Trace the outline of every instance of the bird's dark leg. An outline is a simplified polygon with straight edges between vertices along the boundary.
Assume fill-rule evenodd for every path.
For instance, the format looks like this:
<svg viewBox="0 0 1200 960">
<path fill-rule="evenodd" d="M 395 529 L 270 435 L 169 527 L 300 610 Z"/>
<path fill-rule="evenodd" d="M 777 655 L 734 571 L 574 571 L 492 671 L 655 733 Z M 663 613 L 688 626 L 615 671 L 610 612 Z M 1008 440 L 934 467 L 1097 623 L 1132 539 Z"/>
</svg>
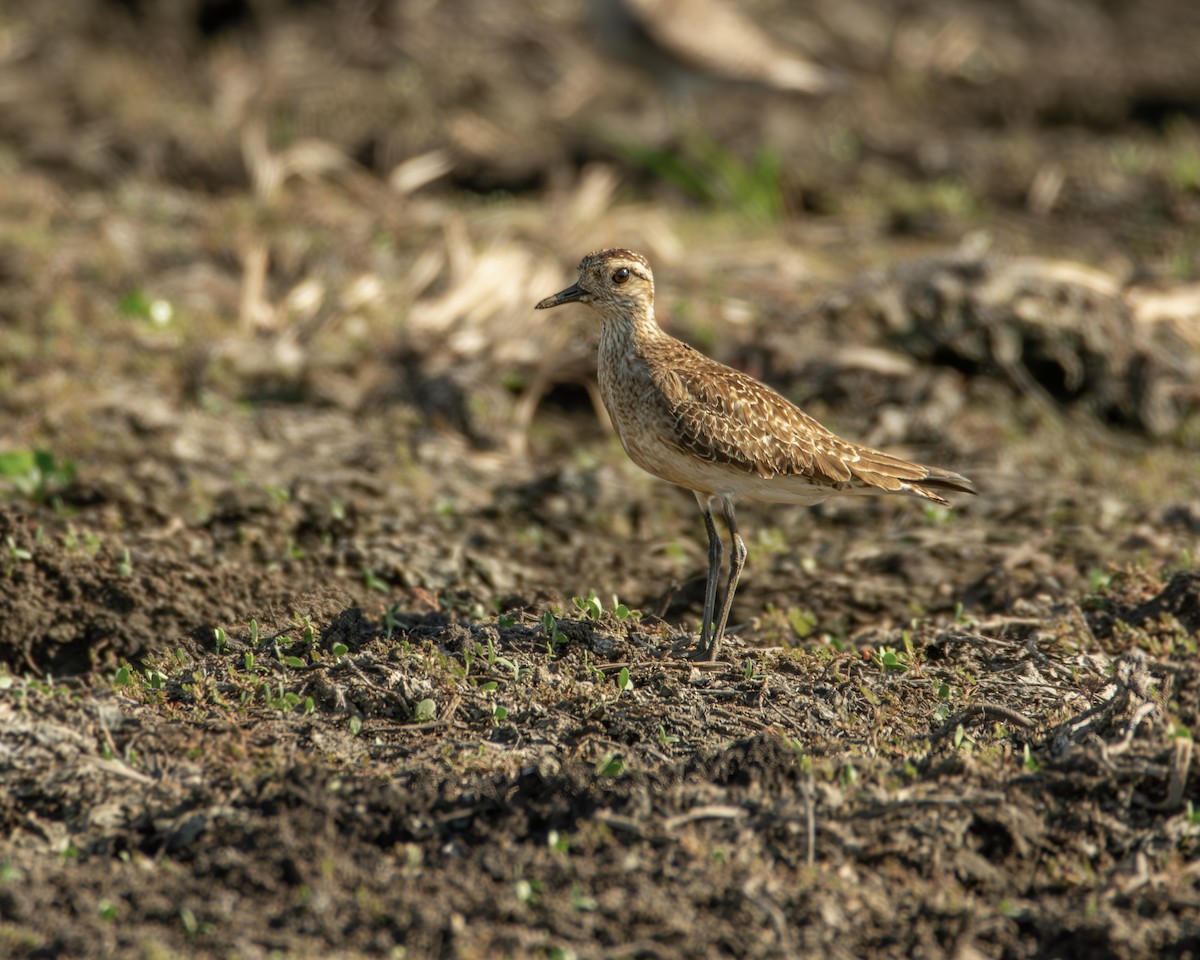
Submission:
<svg viewBox="0 0 1200 960">
<path fill-rule="evenodd" d="M 733 500 L 731 496 L 722 495 L 721 499 L 724 515 L 730 532 L 732 543 L 732 552 L 729 575 L 719 620 L 709 646 L 709 660 L 715 660 L 720 642 L 723 638 L 737 585 L 747 556 L 747 549 L 737 530 Z M 708 516 L 711 523 L 711 511 Z"/>
<path fill-rule="evenodd" d="M 704 610 L 699 649 L 698 653 L 701 658 L 713 659 L 709 654 L 712 643 L 716 593 L 719 580 L 723 549 L 722 542 L 716 528 L 709 498 L 697 492 L 696 497 L 702 510 L 709 543 L 709 565 L 705 593 Z"/>
</svg>

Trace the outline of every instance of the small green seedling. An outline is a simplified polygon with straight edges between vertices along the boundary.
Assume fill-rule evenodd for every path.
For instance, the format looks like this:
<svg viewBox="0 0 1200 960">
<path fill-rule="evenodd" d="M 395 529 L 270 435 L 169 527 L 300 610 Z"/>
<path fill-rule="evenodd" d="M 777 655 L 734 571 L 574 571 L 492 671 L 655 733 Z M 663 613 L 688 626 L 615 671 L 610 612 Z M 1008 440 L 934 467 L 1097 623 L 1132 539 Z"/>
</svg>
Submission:
<svg viewBox="0 0 1200 960">
<path fill-rule="evenodd" d="M 590 590 L 587 597 L 573 597 L 573 604 L 590 620 L 599 620 L 603 613 L 603 607 L 594 590 Z"/>
<path fill-rule="evenodd" d="M 435 720 L 437 709 L 436 703 L 433 699 L 427 698 L 418 702 L 414 709 L 414 721 L 418 723 L 429 722 Z"/>
<path fill-rule="evenodd" d="M 623 622 L 627 620 L 640 621 L 643 615 L 642 611 L 628 607 L 627 605 L 619 601 L 615 593 L 612 597 L 612 605 L 613 613 L 617 620 Z"/>
<path fill-rule="evenodd" d="M 552 612 L 547 611 L 542 620 L 542 628 L 547 640 L 547 651 L 549 655 L 553 656 L 557 648 L 569 642 L 569 638 L 558 629 L 557 621 Z"/>
<path fill-rule="evenodd" d="M 515 891 L 517 897 L 521 902 L 532 906 L 537 905 L 540 901 L 542 889 L 542 884 L 536 880 L 525 878 L 516 880 Z"/>
<path fill-rule="evenodd" d="M 1200 827 L 1200 811 L 1195 808 L 1193 801 L 1189 800 L 1186 805 L 1185 820 L 1190 826 Z"/>
<path fill-rule="evenodd" d="M 599 776 L 610 778 L 614 778 L 620 775 L 625 769 L 626 765 L 624 760 L 616 754 L 610 754 L 605 757 L 597 767 L 597 772 Z"/>
<path fill-rule="evenodd" d="M 0 480 L 6 481 L 16 493 L 29 499 L 41 502 L 70 485 L 76 475 L 76 464 L 70 460 L 60 460 L 50 451 L 43 449 L 10 451 L 0 454 Z"/>
</svg>

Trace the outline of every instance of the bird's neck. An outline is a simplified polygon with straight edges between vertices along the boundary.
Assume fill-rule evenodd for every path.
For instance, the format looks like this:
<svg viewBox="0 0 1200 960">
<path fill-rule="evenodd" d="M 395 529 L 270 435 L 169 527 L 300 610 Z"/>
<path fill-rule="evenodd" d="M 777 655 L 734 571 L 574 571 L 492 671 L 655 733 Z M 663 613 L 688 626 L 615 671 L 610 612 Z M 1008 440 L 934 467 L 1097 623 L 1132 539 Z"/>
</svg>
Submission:
<svg viewBox="0 0 1200 960">
<path fill-rule="evenodd" d="M 656 323 L 652 308 L 609 311 L 604 314 L 599 339 L 598 362 L 598 379 L 602 400 L 626 447 L 630 449 L 626 425 L 635 418 L 638 399 L 652 389 L 651 364 L 659 346 L 668 336 Z"/>
<path fill-rule="evenodd" d="M 604 316 L 601 334 L 601 349 L 625 352 L 639 352 L 643 348 L 667 336 L 655 320 L 653 306 L 639 309 L 615 311 Z"/>
</svg>

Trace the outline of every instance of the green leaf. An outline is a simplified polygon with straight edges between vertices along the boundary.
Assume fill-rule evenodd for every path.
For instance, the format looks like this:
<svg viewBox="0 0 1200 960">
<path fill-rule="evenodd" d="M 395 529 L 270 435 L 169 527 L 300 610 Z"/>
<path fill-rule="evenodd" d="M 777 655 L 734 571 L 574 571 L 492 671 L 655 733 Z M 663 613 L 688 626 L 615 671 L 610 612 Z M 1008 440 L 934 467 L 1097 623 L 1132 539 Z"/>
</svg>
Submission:
<svg viewBox="0 0 1200 960">
<path fill-rule="evenodd" d="M 27 450 L 0 453 L 0 476 L 11 478 L 24 476 L 35 470 L 35 457 L 34 452 Z"/>
<path fill-rule="evenodd" d="M 817 623 L 817 616 L 809 610 L 793 607 L 786 612 L 789 625 L 797 637 L 803 639 L 811 635 Z"/>
<path fill-rule="evenodd" d="M 619 776 L 624 770 L 626 765 L 624 760 L 615 755 L 608 755 L 601 763 L 598 769 L 599 776 L 610 778 Z"/>
<path fill-rule="evenodd" d="M 141 290 L 134 290 L 124 296 L 118 303 L 118 309 L 120 313 L 126 316 L 144 319 L 149 318 L 151 310 L 150 301 Z"/>
<path fill-rule="evenodd" d="M 436 704 L 433 699 L 427 698 L 417 702 L 414 713 L 414 720 L 417 722 L 427 722 L 435 719 L 436 713 Z"/>
<path fill-rule="evenodd" d="M 908 668 L 901 660 L 897 653 L 888 650 L 881 658 L 881 662 L 885 669 L 899 671 L 906 671 Z"/>
</svg>

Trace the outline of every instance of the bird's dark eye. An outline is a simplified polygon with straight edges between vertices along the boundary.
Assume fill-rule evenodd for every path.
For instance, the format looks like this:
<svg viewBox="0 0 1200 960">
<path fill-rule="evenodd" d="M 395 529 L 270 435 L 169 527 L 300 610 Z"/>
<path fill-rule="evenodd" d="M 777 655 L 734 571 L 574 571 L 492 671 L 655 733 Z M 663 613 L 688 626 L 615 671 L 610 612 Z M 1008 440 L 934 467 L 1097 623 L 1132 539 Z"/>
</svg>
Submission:
<svg viewBox="0 0 1200 960">
<path fill-rule="evenodd" d="M 612 278 L 615 283 L 622 284 L 628 281 L 632 274 L 628 268 L 622 267 L 614 271 Z"/>
</svg>

